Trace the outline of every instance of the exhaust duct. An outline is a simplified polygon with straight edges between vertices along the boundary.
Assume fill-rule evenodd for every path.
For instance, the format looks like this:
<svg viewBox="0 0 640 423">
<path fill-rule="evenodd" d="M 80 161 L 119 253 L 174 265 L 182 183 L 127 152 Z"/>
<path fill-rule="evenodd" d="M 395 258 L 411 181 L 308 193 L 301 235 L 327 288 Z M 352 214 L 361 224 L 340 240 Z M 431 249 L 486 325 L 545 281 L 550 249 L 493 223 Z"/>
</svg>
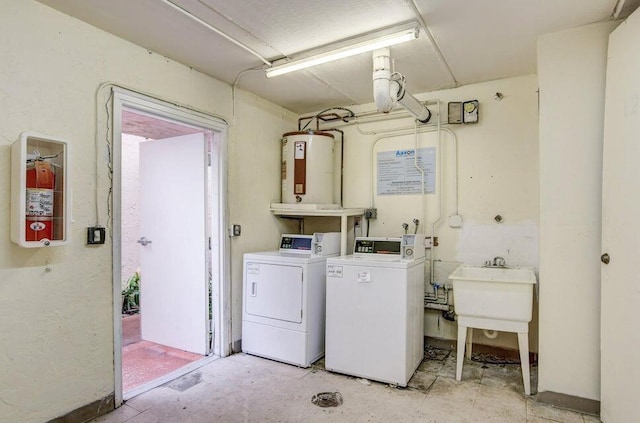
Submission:
<svg viewBox="0 0 640 423">
<path fill-rule="evenodd" d="M 390 48 L 384 48 L 373 51 L 373 81 L 374 99 L 377 109 L 382 112 L 387 113 L 393 110 L 398 102 L 418 120 L 423 123 L 427 123 L 431 116 L 431 112 L 418 100 L 412 95 L 405 90 L 405 78 L 401 73 L 391 71 Z"/>
</svg>

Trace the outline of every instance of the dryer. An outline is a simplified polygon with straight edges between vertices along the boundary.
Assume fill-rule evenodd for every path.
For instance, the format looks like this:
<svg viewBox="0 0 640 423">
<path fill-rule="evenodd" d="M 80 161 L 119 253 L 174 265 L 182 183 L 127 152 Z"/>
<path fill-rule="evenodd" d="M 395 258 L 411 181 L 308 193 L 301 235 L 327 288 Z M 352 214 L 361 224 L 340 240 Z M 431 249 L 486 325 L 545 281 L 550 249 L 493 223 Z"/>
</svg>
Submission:
<svg viewBox="0 0 640 423">
<path fill-rule="evenodd" d="M 280 250 L 245 254 L 243 262 L 244 283 L 242 333 L 242 350 L 247 353 L 303 367 L 308 367 L 324 355 L 326 268 L 327 257 L 337 255 L 340 250 L 340 233 L 316 233 L 312 235 L 281 235 Z"/>
<path fill-rule="evenodd" d="M 353 255 L 327 259 L 327 300 L 325 366 L 327 370 L 393 384 L 405 386 L 423 359 L 424 332 L 424 255 L 425 251 L 424 236 L 414 234 L 396 238 L 356 238 Z"/>
</svg>

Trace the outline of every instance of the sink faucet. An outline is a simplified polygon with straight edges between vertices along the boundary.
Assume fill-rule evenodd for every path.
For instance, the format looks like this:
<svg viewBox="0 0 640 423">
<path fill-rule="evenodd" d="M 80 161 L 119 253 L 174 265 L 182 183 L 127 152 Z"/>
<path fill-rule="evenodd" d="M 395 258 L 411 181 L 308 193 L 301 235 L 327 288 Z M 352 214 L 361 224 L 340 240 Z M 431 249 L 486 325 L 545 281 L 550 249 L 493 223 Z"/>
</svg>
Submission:
<svg viewBox="0 0 640 423">
<path fill-rule="evenodd" d="M 494 260 L 486 260 L 484 264 L 484 267 L 495 267 L 502 268 L 506 267 L 506 262 L 504 258 L 500 256 L 497 256 L 492 259 Z"/>
</svg>

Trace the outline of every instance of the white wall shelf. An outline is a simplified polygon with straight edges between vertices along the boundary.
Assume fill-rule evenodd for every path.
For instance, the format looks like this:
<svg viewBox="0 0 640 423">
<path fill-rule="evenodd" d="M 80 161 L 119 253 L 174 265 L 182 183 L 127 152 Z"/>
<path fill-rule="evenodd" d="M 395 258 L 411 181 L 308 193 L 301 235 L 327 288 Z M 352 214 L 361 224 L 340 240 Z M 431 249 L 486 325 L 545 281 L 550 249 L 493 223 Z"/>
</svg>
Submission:
<svg viewBox="0 0 640 423">
<path fill-rule="evenodd" d="M 347 254 L 348 217 L 364 216 L 365 210 L 364 208 L 334 209 L 321 209 L 303 208 L 297 209 L 293 207 L 295 205 L 271 204 L 270 211 L 277 216 L 298 217 L 302 218 L 307 217 L 326 217 L 341 218 L 341 236 L 340 255 L 343 256 Z"/>
</svg>

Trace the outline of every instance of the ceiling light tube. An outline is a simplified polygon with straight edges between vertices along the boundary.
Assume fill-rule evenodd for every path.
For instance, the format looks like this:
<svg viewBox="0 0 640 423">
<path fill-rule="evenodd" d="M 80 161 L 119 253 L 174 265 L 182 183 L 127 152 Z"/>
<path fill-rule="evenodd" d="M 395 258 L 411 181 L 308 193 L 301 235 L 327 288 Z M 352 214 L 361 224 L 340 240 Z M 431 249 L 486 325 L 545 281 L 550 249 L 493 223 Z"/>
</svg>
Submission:
<svg viewBox="0 0 640 423">
<path fill-rule="evenodd" d="M 273 66 L 265 70 L 268 78 L 307 68 L 363 53 L 413 40 L 417 38 L 419 34 L 419 27 L 412 27 L 412 28 L 360 42 L 347 46 L 286 63 L 281 65 Z"/>
</svg>

